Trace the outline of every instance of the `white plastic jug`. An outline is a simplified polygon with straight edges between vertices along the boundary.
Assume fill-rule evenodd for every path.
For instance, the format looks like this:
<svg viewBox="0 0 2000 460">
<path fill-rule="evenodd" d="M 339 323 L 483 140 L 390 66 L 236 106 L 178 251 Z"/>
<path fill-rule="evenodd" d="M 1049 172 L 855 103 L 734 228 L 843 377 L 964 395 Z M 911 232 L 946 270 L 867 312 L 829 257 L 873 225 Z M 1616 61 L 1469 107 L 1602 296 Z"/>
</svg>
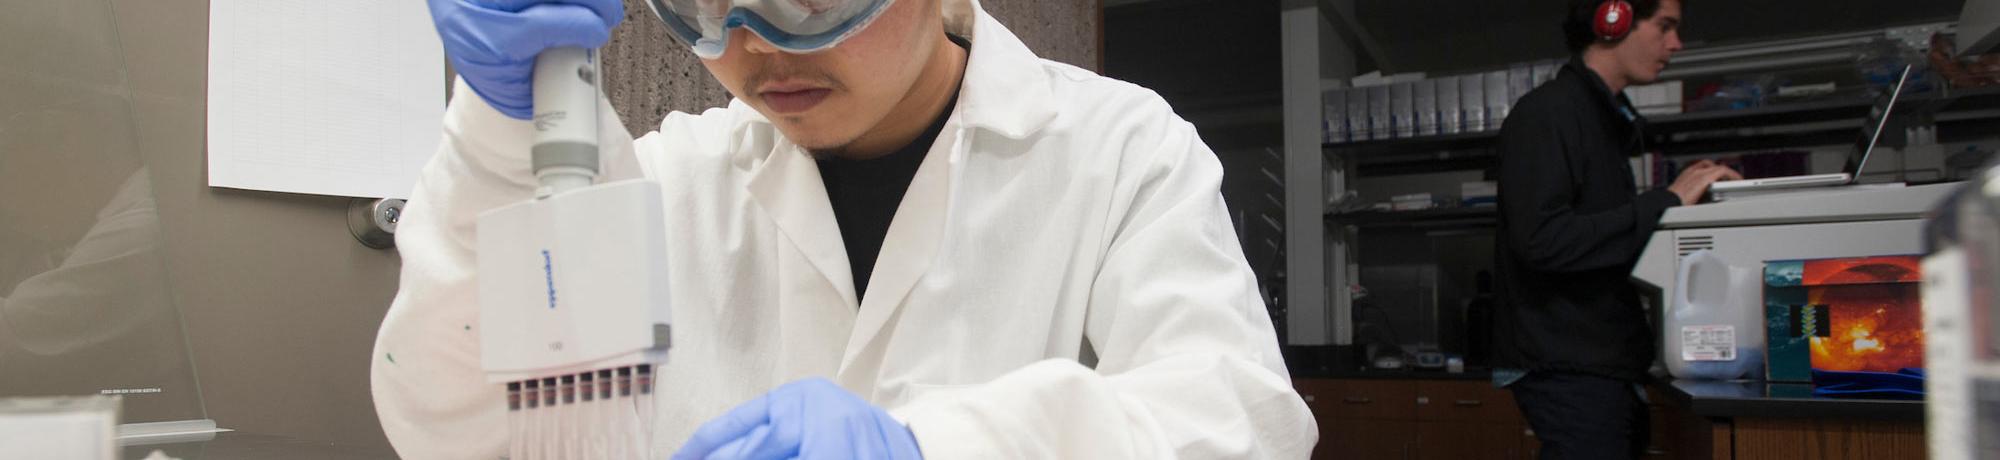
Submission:
<svg viewBox="0 0 2000 460">
<path fill-rule="evenodd" d="M 1672 308 L 1664 319 L 1662 357 L 1669 372 L 1676 378 L 1721 380 L 1762 377 L 1767 342 L 1763 319 L 1761 270 L 1733 266 L 1705 249 L 1688 255 L 1681 260 L 1678 283 L 1673 292 Z"/>
</svg>

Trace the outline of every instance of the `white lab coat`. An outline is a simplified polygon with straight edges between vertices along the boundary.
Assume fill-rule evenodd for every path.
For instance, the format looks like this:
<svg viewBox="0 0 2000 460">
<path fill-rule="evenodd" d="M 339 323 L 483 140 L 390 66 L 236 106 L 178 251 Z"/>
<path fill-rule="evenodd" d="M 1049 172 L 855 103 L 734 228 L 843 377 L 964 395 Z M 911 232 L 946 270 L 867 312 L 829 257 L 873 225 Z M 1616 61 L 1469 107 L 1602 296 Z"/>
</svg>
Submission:
<svg viewBox="0 0 2000 460">
<path fill-rule="evenodd" d="M 1270 321 L 1218 194 L 1223 170 L 1193 129 L 1152 91 L 1038 57 L 970 0 L 946 1 L 947 28 L 973 42 L 958 103 L 909 187 L 885 239 L 864 303 L 857 304 L 847 256 L 815 162 L 742 101 L 696 115 L 673 113 L 654 131 L 632 143 L 612 114 L 603 120 L 608 175 L 629 177 L 635 172 L 663 183 L 674 341 L 658 383 L 656 454 L 670 454 L 700 424 L 783 383 L 810 376 L 826 376 L 907 423 L 929 458 L 1304 458 L 1315 444 L 1317 428 L 1306 406 L 1291 387 Z M 373 395 L 383 427 L 398 451 L 408 458 L 493 458 L 506 450 L 503 392 L 483 380 L 478 358 L 474 234 L 477 213 L 531 197 L 529 124 L 501 116 L 461 86 L 447 113 L 445 143 L 422 177 L 397 236 L 404 260 L 402 287 L 379 333 L 372 368 Z"/>
</svg>

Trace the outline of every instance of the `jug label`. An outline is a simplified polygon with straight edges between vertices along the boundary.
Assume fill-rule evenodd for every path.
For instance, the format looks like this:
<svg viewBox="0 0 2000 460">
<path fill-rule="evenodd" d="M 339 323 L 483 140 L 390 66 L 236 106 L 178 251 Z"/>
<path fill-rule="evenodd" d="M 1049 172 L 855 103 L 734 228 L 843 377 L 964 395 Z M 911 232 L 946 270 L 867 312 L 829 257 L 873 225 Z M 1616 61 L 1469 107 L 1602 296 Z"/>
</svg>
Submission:
<svg viewBox="0 0 2000 460">
<path fill-rule="evenodd" d="M 1736 359 L 1736 335 L 1733 325 L 1701 325 L 1697 326 L 1684 326 L 1681 331 L 1682 347 L 1682 357 L 1684 361 L 1732 361 Z"/>
</svg>

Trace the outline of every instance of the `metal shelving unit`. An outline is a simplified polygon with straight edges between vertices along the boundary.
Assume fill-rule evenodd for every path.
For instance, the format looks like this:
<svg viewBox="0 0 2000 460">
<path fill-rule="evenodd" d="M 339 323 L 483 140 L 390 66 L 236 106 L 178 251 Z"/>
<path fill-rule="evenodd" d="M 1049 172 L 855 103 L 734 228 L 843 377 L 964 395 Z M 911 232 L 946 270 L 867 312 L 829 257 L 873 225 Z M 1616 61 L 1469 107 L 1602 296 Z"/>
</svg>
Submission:
<svg viewBox="0 0 2000 460">
<path fill-rule="evenodd" d="M 1805 145 L 1834 145 L 1852 141 L 1864 115 L 1871 109 L 1875 98 L 1850 96 L 1782 103 L 1741 109 L 1698 112 L 1649 117 L 1646 129 L 1650 147 L 1670 156 L 1723 151 L 1757 150 Z M 1322 144 L 1323 154 L 1349 159 L 1363 177 L 1427 172 L 1478 169 L 1490 166 L 1497 130 L 1473 133 Z M 2000 87 L 1947 90 L 1913 95 L 1896 110 L 1901 117 L 1929 117 L 1949 139 L 1987 136 L 2000 126 Z"/>
<path fill-rule="evenodd" d="M 1672 156 L 1734 151 L 1749 151 L 1852 143 L 1877 98 L 1856 92 L 1733 110 L 1696 112 L 1648 117 L 1647 132 L 1648 149 Z M 1488 169 L 1495 165 L 1498 130 L 1480 132 L 1319 145 L 1320 160 L 1330 172 L 1327 184 L 1348 187 L 1355 178 Z M 1417 232 L 1436 235 L 1488 231 L 1497 226 L 1497 208 L 1491 206 L 1396 212 L 1384 211 L 1324 212 L 1319 223 L 1326 240 L 1329 305 L 1343 305 L 1343 280 L 1355 283 L 1355 267 L 1367 265 L 1346 249 L 1374 232 Z M 1935 126 L 1943 143 L 1989 138 L 2000 132 L 2000 87 L 1961 89 L 1944 88 L 1925 93 L 1906 94 L 1894 111 L 1901 124 Z M 1351 315 L 1352 306 L 1329 309 L 1329 315 Z"/>
<path fill-rule="evenodd" d="M 1368 229 L 1392 228 L 1403 229 L 1473 228 L 1482 227 L 1492 227 L 1497 221 L 1497 206 L 1483 206 L 1448 208 L 1439 208 L 1411 211 L 1364 211 L 1344 213 L 1328 213 L 1326 217 L 1328 225 L 1342 225 Z"/>
<path fill-rule="evenodd" d="M 1650 118 L 1647 131 L 1653 147 L 1669 155 L 1735 150 L 1750 150 L 1805 145 L 1830 145 L 1852 142 L 1864 114 L 1872 107 L 1873 98 L 1841 97 L 1778 104 L 1735 110 L 1675 114 Z M 1492 147 L 1498 131 L 1448 135 L 1322 144 L 1323 153 L 1355 166 L 1357 176 L 1378 176 L 1490 168 L 1494 155 Z M 1917 94 L 1905 100 L 1897 110 L 1905 116 L 1926 118 L 1937 125 L 1948 141 L 1992 136 L 2000 131 L 2000 86 Z M 1350 227 L 1359 230 L 1400 229 L 1487 228 L 1496 225 L 1496 208 L 1486 207 L 1432 209 L 1417 211 L 1364 211 L 1341 213 L 1330 210 L 1324 215 L 1328 228 Z"/>
</svg>

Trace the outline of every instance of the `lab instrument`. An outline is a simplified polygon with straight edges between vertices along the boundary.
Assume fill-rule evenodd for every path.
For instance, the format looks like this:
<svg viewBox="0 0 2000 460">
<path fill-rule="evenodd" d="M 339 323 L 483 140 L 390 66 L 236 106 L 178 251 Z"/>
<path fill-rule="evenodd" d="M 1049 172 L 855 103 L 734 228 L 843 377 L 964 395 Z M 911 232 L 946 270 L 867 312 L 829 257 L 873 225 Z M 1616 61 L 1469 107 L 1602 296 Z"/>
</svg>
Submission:
<svg viewBox="0 0 2000 460">
<path fill-rule="evenodd" d="M 594 185 L 598 170 L 598 65 L 594 49 L 555 48 L 542 52 L 535 65 L 533 97 L 535 140 L 530 152 L 539 187 L 531 200 L 484 212 L 478 218 L 478 294 L 482 367 L 490 384 L 505 385 L 508 414 L 509 458 L 649 458 L 652 442 L 654 370 L 665 361 L 671 332 L 666 287 L 665 235 L 659 186 L 653 181 L 636 180 Z"/>
<path fill-rule="evenodd" d="M 1642 252 L 1631 276 L 1657 292 L 1676 292 L 1685 283 L 1694 282 L 1696 291 L 1704 288 L 1681 273 L 1688 256 L 1702 250 L 1730 266 L 1762 268 L 1771 261 L 1920 254 L 1923 250 L 1924 214 L 1957 188 L 1957 183 L 1887 188 L 1831 188 L 1811 193 L 1765 197 L 1668 209 Z M 1672 318 L 1679 314 L 1673 301 L 1652 303 L 1660 318 Z M 1662 331 L 1666 340 L 1682 340 L 1682 331 Z M 1678 354 L 1661 358 L 1670 362 L 1683 359 Z M 1682 351 L 1685 347 L 1662 347 L 1662 351 Z"/>
<path fill-rule="evenodd" d="M 558 3 L 535 0 L 428 0 L 429 9 L 452 68 L 488 105 L 511 118 L 528 119 L 532 113 L 532 74 L 539 54 L 546 49 L 567 47 L 596 48 L 608 42 L 611 30 L 624 18 L 623 4 L 618 0 L 566 0 Z"/>
</svg>

